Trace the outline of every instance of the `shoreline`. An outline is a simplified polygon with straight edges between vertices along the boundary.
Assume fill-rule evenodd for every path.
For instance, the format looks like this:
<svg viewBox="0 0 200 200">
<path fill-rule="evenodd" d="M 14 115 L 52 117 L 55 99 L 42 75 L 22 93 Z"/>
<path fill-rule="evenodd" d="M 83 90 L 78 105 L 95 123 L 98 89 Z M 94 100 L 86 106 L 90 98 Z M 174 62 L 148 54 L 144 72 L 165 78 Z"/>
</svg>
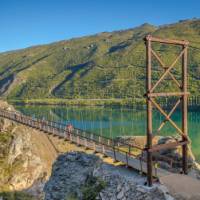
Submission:
<svg viewBox="0 0 200 200">
<path fill-rule="evenodd" d="M 136 102 L 133 101 L 133 99 L 116 99 L 112 98 L 114 99 L 29 99 L 21 100 L 7 99 L 7 102 L 11 104 L 18 105 L 45 105 L 49 106 L 53 105 L 58 106 L 64 106 L 68 105 L 75 106 L 100 106 L 107 107 L 111 106 L 116 107 L 130 107 L 141 108 L 145 108 L 145 101 L 142 99 Z"/>
<path fill-rule="evenodd" d="M 38 106 L 83 106 L 88 107 L 86 106 L 106 107 L 121 107 L 139 109 L 145 109 L 146 107 L 146 103 L 145 99 L 139 99 L 136 101 L 132 99 L 119 99 L 114 98 L 110 99 L 1 99 L 8 102 L 9 104 L 14 105 L 29 106 L 27 105 Z M 188 105 L 188 109 L 191 111 L 198 109 L 200 109 L 200 105 Z M 174 105 L 168 105 L 160 103 L 160 107 L 161 106 L 166 109 L 170 108 Z"/>
</svg>

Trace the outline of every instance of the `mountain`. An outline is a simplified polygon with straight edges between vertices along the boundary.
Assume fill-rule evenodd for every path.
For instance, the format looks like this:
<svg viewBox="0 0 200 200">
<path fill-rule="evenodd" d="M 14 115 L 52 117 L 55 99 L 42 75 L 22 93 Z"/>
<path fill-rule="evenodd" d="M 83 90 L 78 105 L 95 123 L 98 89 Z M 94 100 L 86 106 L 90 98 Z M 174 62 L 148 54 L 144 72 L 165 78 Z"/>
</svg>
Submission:
<svg viewBox="0 0 200 200">
<path fill-rule="evenodd" d="M 190 84 L 189 89 L 193 96 L 199 95 L 200 75 L 200 45 L 200 20 L 196 19 L 191 20 L 184 20 L 177 23 L 156 27 L 149 24 L 144 24 L 138 27 L 126 30 L 110 32 L 105 32 L 90 36 L 52 43 L 47 45 L 35 46 L 24 49 L 2 53 L 0 55 L 0 95 L 5 98 L 14 100 L 37 99 L 112 99 L 131 99 L 136 102 L 143 98 L 145 91 L 145 47 L 143 39 L 148 33 L 162 38 L 183 39 L 188 40 L 193 48 L 189 48 L 189 80 Z M 157 44 L 153 46 L 166 64 L 168 66 L 180 51 L 179 47 L 162 45 Z M 163 72 L 162 69 L 157 67 L 158 63 L 154 61 L 155 67 L 153 74 L 153 79 L 155 82 Z M 171 71 L 175 74 L 175 77 L 180 78 L 180 61 L 176 70 Z M 167 86 L 175 89 L 174 84 L 168 81 Z M 161 84 L 160 89 L 167 88 L 165 84 Z"/>
</svg>

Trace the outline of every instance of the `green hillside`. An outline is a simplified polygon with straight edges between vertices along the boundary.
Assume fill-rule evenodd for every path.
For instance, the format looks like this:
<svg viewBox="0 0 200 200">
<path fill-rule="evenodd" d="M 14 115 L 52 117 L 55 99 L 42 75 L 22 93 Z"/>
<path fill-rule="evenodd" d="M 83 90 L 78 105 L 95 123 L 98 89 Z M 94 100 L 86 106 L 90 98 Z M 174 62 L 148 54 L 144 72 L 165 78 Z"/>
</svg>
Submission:
<svg viewBox="0 0 200 200">
<path fill-rule="evenodd" d="M 20 50 L 2 53 L 0 55 L 0 95 L 11 100 L 30 100 L 57 101 L 65 99 L 130 99 L 133 103 L 141 101 L 145 90 L 145 48 L 143 38 L 149 33 L 163 38 L 184 39 L 191 41 L 191 45 L 200 49 L 200 20 L 188 20 L 179 22 L 174 24 L 157 27 L 147 24 L 131 29 L 121 31 L 109 32 L 105 32 L 91 36 L 62 41 L 46 45 L 36 46 Z M 189 51 L 189 68 L 190 90 L 193 96 L 198 96 L 200 89 L 200 50 L 192 48 Z M 164 45 L 153 45 L 166 64 L 170 64 L 177 54 L 180 49 L 176 47 L 168 47 Z M 158 63 L 154 62 L 155 67 L 153 74 L 154 82 L 163 73 L 162 69 L 157 67 Z M 171 86 L 176 89 L 173 84 L 168 81 L 167 84 L 162 84 L 159 90 Z M 177 70 L 172 71 L 176 77 L 180 77 L 180 67 L 178 62 Z M 167 60 L 163 57 L 167 54 Z"/>
</svg>

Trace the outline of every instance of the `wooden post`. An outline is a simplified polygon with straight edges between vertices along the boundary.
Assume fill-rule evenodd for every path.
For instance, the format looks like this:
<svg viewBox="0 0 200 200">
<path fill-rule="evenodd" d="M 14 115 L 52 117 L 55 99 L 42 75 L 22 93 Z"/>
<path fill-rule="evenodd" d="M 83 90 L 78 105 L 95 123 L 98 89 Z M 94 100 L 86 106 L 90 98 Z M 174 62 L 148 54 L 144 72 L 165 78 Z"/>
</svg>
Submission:
<svg viewBox="0 0 200 200">
<path fill-rule="evenodd" d="M 126 151 L 126 166 L 128 169 L 128 153 Z"/>
<path fill-rule="evenodd" d="M 104 158 L 106 157 L 105 151 L 105 147 L 103 143 L 102 148 L 103 159 Z"/>
<path fill-rule="evenodd" d="M 78 130 L 76 131 L 77 137 L 76 135 L 77 139 L 77 145 L 80 146 L 81 146 L 80 141 L 80 139 L 79 135 Z"/>
<path fill-rule="evenodd" d="M 183 135 L 188 135 L 187 117 L 187 101 L 188 95 L 186 94 L 187 92 L 187 46 L 185 45 L 183 45 L 183 49 L 185 49 L 182 59 L 182 92 L 184 93 L 182 99 L 182 132 L 185 134 Z M 182 145 L 182 165 L 183 173 L 186 174 L 187 174 L 188 168 L 188 149 L 187 144 L 183 144 L 185 145 Z M 184 137 L 182 137 L 182 140 L 184 141 L 187 139 Z"/>
<path fill-rule="evenodd" d="M 147 107 L 147 176 L 148 186 L 152 186 L 153 179 L 152 174 L 152 153 L 149 151 L 152 147 L 152 108 L 151 97 L 147 95 L 146 101 Z M 147 67 L 146 74 L 146 88 L 147 94 L 149 94 L 151 89 L 151 36 L 148 35 L 146 38 L 146 63 Z"/>
<path fill-rule="evenodd" d="M 108 146 L 110 146 L 110 139 L 108 139 Z"/>
<path fill-rule="evenodd" d="M 113 146 L 114 159 L 114 163 L 117 162 L 116 155 L 115 142 L 115 140 Z"/>
<path fill-rule="evenodd" d="M 96 149 L 96 145 L 95 141 L 93 141 L 93 145 L 94 153 L 97 153 Z"/>
<path fill-rule="evenodd" d="M 131 148 L 130 144 L 128 150 L 130 152 L 128 152 L 130 157 L 131 153 Z"/>
<path fill-rule="evenodd" d="M 71 132 L 69 132 L 69 135 L 70 143 L 73 143 L 73 140 Z"/>
<path fill-rule="evenodd" d="M 84 144 L 86 151 L 88 148 L 87 141 L 86 134 L 84 131 Z"/>
</svg>

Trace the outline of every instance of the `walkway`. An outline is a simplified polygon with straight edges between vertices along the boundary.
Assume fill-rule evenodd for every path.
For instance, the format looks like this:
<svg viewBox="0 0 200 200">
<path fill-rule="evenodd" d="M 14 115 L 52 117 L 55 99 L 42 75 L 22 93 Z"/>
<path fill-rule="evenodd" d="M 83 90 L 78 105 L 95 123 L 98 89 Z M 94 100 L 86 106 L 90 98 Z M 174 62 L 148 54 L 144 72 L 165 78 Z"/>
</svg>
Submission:
<svg viewBox="0 0 200 200">
<path fill-rule="evenodd" d="M 186 175 L 176 174 L 171 174 L 171 175 L 159 178 L 160 182 L 166 186 L 171 194 L 179 195 L 187 198 L 193 200 L 200 200 L 200 181 L 191 177 Z"/>
</svg>

